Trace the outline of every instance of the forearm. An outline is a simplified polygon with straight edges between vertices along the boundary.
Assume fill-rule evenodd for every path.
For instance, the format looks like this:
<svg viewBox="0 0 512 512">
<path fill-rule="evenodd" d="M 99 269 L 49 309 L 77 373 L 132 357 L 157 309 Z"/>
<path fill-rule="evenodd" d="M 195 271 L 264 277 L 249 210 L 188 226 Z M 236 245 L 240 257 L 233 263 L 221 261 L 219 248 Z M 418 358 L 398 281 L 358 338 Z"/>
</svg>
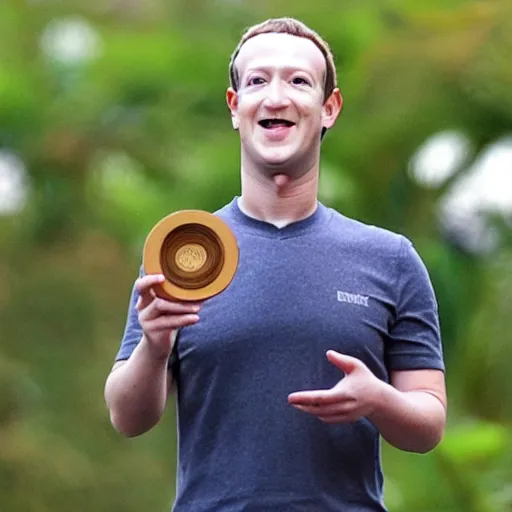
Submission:
<svg viewBox="0 0 512 512">
<path fill-rule="evenodd" d="M 168 357 L 161 356 L 157 357 L 151 352 L 144 337 L 135 349 L 130 358 L 124 365 L 114 370 L 107 379 L 105 387 L 105 399 L 110 412 L 111 422 L 118 431 L 127 436 L 135 436 L 145 432 L 157 424 L 164 411 L 167 399 L 167 391 L 169 386 Z"/>
<path fill-rule="evenodd" d="M 386 383 L 382 383 L 382 392 L 375 410 L 368 418 L 377 428 L 384 439 L 392 445 L 399 449 L 412 452 L 425 453 L 435 448 L 442 438 L 446 421 L 446 411 L 441 399 L 427 391 L 411 391 L 403 392 Z"/>
</svg>

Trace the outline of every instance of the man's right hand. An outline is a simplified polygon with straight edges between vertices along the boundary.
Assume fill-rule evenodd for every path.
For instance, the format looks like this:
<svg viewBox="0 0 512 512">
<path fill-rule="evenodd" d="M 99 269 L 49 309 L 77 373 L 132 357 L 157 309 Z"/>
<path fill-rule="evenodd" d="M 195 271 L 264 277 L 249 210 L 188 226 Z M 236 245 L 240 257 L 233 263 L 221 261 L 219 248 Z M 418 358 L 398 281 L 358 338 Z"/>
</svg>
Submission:
<svg viewBox="0 0 512 512">
<path fill-rule="evenodd" d="M 144 336 L 142 342 L 146 342 L 149 349 L 157 358 L 168 358 L 172 351 L 176 329 L 194 324 L 199 320 L 198 313 L 202 304 L 177 302 L 161 298 L 156 295 L 154 287 L 160 285 L 166 280 L 162 274 L 150 274 L 137 279 L 135 286 L 139 296 L 136 306 L 139 322 L 143 330 Z"/>
</svg>

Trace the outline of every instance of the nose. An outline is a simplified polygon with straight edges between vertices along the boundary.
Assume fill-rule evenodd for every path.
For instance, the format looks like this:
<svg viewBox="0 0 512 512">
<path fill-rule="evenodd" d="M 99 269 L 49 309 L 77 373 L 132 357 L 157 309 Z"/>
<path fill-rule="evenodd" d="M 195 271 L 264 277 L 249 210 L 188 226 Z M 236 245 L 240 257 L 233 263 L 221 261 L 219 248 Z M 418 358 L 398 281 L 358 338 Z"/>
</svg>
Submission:
<svg viewBox="0 0 512 512">
<path fill-rule="evenodd" d="M 273 79 L 269 84 L 265 91 L 266 93 L 264 101 L 264 106 L 268 108 L 274 109 L 278 109 L 289 106 L 290 101 L 287 95 L 285 84 L 283 84 L 279 79 Z"/>
</svg>

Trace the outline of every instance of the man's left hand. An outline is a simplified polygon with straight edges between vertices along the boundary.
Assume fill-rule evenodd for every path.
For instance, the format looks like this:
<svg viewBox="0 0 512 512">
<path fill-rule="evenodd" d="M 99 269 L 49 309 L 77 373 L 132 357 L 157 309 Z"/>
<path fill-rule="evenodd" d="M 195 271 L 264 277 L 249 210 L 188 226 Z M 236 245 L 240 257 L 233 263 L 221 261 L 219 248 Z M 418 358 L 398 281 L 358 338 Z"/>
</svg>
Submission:
<svg viewBox="0 0 512 512">
<path fill-rule="evenodd" d="M 303 412 L 316 416 L 325 423 L 339 423 L 354 422 L 373 413 L 379 402 L 385 384 L 374 375 L 363 362 L 356 358 L 341 354 L 330 349 L 327 353 L 327 359 L 346 375 L 331 389 L 321 390 L 301 391 L 293 393 L 288 396 L 288 403 Z"/>
</svg>

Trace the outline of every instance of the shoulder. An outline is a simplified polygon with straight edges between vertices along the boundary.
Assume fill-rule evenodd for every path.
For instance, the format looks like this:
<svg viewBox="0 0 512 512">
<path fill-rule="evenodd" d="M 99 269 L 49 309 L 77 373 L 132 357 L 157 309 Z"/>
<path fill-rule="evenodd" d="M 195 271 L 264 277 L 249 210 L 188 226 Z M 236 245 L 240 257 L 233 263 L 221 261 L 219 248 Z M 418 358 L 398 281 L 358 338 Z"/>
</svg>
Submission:
<svg viewBox="0 0 512 512">
<path fill-rule="evenodd" d="M 230 210 L 232 209 L 232 205 L 233 204 L 229 203 L 214 211 L 213 210 L 213 214 L 222 218 L 226 218 L 230 216 Z"/>
<path fill-rule="evenodd" d="M 226 219 L 234 217 L 237 211 L 237 201 L 238 197 L 236 195 L 228 202 L 211 213 L 217 216 L 222 217 L 220 218 Z"/>
<path fill-rule="evenodd" d="M 233 200 L 220 208 L 212 212 L 212 214 L 218 217 L 232 228 L 236 225 L 237 216 L 236 207 L 235 203 L 236 199 Z"/>
<path fill-rule="evenodd" d="M 347 217 L 336 210 L 329 208 L 331 212 L 331 221 L 328 227 L 329 235 L 340 239 L 346 244 L 354 245 L 366 251 L 376 252 L 382 254 L 398 257 L 412 245 L 411 241 L 403 235 L 375 225 L 367 224 L 361 221 Z"/>
</svg>

